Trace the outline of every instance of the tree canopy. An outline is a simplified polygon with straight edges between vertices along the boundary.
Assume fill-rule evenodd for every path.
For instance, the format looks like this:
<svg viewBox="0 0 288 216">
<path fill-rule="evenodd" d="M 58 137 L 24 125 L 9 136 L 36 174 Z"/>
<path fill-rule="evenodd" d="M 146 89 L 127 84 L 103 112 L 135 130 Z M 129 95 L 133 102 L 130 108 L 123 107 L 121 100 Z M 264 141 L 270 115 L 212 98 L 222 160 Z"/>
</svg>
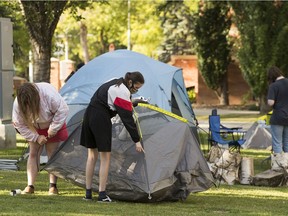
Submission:
<svg viewBox="0 0 288 216">
<path fill-rule="evenodd" d="M 217 96 L 220 100 L 220 105 L 229 105 L 228 96 L 228 83 L 227 78 L 228 66 L 231 60 L 230 53 L 231 48 L 230 44 L 228 40 L 228 36 L 229 30 L 231 26 L 231 20 L 228 14 L 230 8 L 228 6 L 226 2 L 201 2 L 200 5 L 199 10 L 195 17 L 196 24 L 195 27 L 195 33 L 197 45 L 198 68 L 204 79 L 208 87 L 215 91 Z"/>
<path fill-rule="evenodd" d="M 26 74 L 28 63 L 28 51 L 33 49 L 34 82 L 45 81 L 49 82 L 50 72 L 50 60 L 51 56 L 62 58 L 62 54 L 57 53 L 56 45 L 66 40 L 69 45 L 69 58 L 75 61 L 88 60 L 108 51 L 109 44 L 113 43 L 117 49 L 127 47 L 128 15 L 128 2 L 130 2 L 131 49 L 155 58 L 160 54 L 159 59 L 165 62 L 169 61 L 170 55 L 197 54 L 199 59 L 199 68 L 208 86 L 215 91 L 224 104 L 228 103 L 225 98 L 228 91 L 226 80 L 227 76 L 227 68 L 230 61 L 231 48 L 227 36 L 231 24 L 230 15 L 232 11 L 232 18 L 238 29 L 239 35 L 233 47 L 235 51 L 236 60 L 239 64 L 245 79 L 251 88 L 255 97 L 259 100 L 261 106 L 266 104 L 267 82 L 266 71 L 269 66 L 276 65 L 288 76 L 288 70 L 287 53 L 286 49 L 288 32 L 288 3 L 284 1 L 252 2 L 228 1 L 230 9 L 225 1 L 201 1 L 202 5 L 197 16 L 193 16 L 193 12 L 197 3 L 188 0 L 178 1 L 155 0 L 143 1 L 112 0 L 92 1 L 23 1 L 0 1 L 0 16 L 11 18 L 14 30 L 13 35 L 14 43 L 13 47 L 16 70 Z M 19 6 L 23 7 L 23 16 Z"/>
<path fill-rule="evenodd" d="M 63 40 L 57 36 L 62 35 L 66 35 L 69 42 L 69 58 L 79 61 L 84 58 L 82 51 L 83 46 L 80 43 L 80 35 L 81 25 L 85 25 L 87 29 L 87 48 L 91 59 L 108 51 L 109 45 L 113 43 L 117 49 L 126 49 L 128 44 L 127 40 L 128 22 L 128 0 L 120 0 L 118 1 L 109 1 L 103 4 L 93 3 L 87 8 L 85 10 L 77 9 L 75 14 L 81 15 L 81 19 L 75 21 L 75 20 L 70 14 L 69 10 L 65 11 L 60 20 L 56 30 L 55 41 L 63 44 Z M 155 51 L 162 37 L 161 34 L 160 22 L 155 14 L 156 8 L 160 1 L 154 1 L 131 1 L 130 5 L 131 47 L 134 51 L 140 52 L 149 56 L 155 56 Z"/>
<path fill-rule="evenodd" d="M 288 56 L 287 50 L 288 40 L 287 41 L 288 33 L 288 22 L 287 24 L 288 16 L 287 12 L 288 10 L 288 2 L 277 1 L 259 2 L 258 1 L 246 3 L 247 2 L 231 2 L 235 14 L 233 17 L 240 34 L 239 41 L 237 45 L 237 56 L 241 70 L 244 75 L 245 79 L 249 84 L 256 98 L 258 98 L 260 103 L 260 111 L 264 113 L 267 111 L 267 105 L 266 97 L 268 84 L 267 83 L 267 70 L 269 66 L 275 65 L 282 69 L 285 74 L 288 75 L 288 64 L 287 60 Z"/>
<path fill-rule="evenodd" d="M 160 21 L 161 19 L 161 26 L 163 29 L 163 35 L 164 37 L 160 47 L 158 50 L 159 54 L 159 60 L 165 62 L 169 62 L 171 55 L 176 55 L 195 54 L 195 38 L 193 34 L 193 28 L 194 22 L 192 12 L 186 4 L 182 0 L 174 1 L 168 1 L 168 0 L 162 4 L 158 6 L 159 16 Z"/>
</svg>

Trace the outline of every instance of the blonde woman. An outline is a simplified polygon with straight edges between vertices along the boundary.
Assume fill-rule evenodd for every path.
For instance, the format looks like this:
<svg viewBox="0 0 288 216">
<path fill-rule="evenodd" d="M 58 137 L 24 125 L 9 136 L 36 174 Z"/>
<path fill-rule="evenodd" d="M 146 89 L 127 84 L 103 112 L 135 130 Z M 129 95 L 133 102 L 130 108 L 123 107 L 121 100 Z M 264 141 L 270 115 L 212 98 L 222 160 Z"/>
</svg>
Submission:
<svg viewBox="0 0 288 216">
<path fill-rule="evenodd" d="M 17 91 L 17 96 L 14 102 L 13 107 L 12 119 L 15 129 L 29 142 L 29 156 L 27 162 L 27 179 L 28 183 L 22 194 L 33 194 L 35 189 L 34 185 L 39 169 L 39 162 L 41 153 L 44 145 L 49 159 L 58 147 L 59 143 L 67 139 L 68 134 L 65 122 L 68 114 L 68 107 L 64 100 L 54 87 L 48 83 L 24 83 Z M 56 176 L 49 174 L 50 185 L 48 195 L 57 195 L 58 193 Z"/>
</svg>

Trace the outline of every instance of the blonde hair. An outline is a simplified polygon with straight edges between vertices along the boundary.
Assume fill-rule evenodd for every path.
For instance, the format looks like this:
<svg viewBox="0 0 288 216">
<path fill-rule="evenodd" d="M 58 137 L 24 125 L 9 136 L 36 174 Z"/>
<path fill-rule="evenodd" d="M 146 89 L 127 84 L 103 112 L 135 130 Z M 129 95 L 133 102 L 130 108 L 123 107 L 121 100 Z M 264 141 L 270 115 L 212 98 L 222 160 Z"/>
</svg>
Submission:
<svg viewBox="0 0 288 216">
<path fill-rule="evenodd" d="M 17 89 L 17 98 L 20 114 L 28 128 L 34 131 L 35 131 L 33 124 L 39 116 L 40 108 L 40 99 L 39 92 L 36 85 L 31 83 L 25 83 Z"/>
</svg>

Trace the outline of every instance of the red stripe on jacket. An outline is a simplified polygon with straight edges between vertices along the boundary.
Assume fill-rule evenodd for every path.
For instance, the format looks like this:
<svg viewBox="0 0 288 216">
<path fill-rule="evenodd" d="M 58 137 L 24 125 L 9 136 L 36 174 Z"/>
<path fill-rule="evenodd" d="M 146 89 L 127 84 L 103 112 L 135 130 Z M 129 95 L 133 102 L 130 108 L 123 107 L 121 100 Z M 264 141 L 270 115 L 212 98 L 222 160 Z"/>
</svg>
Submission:
<svg viewBox="0 0 288 216">
<path fill-rule="evenodd" d="M 128 101 L 118 97 L 116 97 L 114 103 L 115 105 L 119 106 L 119 107 L 129 111 L 132 111 L 132 105 L 131 101 Z"/>
</svg>

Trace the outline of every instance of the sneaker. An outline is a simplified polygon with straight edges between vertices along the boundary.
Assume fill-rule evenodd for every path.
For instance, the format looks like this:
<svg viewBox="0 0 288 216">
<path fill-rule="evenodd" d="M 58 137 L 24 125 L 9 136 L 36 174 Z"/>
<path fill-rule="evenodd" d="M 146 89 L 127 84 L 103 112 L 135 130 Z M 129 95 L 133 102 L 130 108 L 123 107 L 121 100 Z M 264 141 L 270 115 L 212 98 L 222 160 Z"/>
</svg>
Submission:
<svg viewBox="0 0 288 216">
<path fill-rule="evenodd" d="M 111 198 L 107 195 L 103 197 L 98 197 L 98 202 L 108 203 L 112 202 Z"/>
<path fill-rule="evenodd" d="M 34 188 L 29 186 L 24 187 L 26 188 L 20 193 L 23 194 L 34 194 Z"/>
<path fill-rule="evenodd" d="M 50 187 L 49 190 L 48 195 L 58 195 L 59 193 L 58 194 L 58 189 L 55 187 Z"/>
</svg>

